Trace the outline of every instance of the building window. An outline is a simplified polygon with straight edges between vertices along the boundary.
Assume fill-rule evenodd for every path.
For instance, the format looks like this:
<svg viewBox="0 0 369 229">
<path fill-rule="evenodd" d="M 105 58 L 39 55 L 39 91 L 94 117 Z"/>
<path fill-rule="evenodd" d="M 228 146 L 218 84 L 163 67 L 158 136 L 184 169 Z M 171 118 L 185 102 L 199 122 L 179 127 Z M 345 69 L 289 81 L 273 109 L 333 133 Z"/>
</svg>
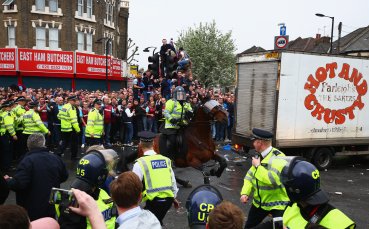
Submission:
<svg viewBox="0 0 369 229">
<path fill-rule="evenodd" d="M 39 49 L 44 49 L 46 46 L 46 38 L 45 29 L 46 31 L 45 27 L 36 27 L 36 48 Z"/>
<path fill-rule="evenodd" d="M 59 48 L 59 32 L 58 28 L 49 28 L 49 47 L 51 50 L 55 50 Z"/>
<path fill-rule="evenodd" d="M 45 11 L 45 0 L 36 0 L 36 10 L 39 11 Z"/>
<path fill-rule="evenodd" d="M 88 52 L 92 52 L 92 39 L 93 41 L 92 36 L 92 35 L 93 34 L 90 33 L 86 34 L 86 51 Z"/>
<path fill-rule="evenodd" d="M 78 16 L 81 16 L 82 18 L 83 12 L 83 8 L 84 4 L 83 6 L 84 0 L 78 0 Z"/>
<path fill-rule="evenodd" d="M 15 41 L 15 27 L 13 26 L 9 26 L 7 27 L 8 29 L 8 47 L 14 47 L 16 46 Z"/>
<path fill-rule="evenodd" d="M 77 35 L 77 39 L 78 45 L 77 49 L 78 51 L 82 51 L 86 50 L 84 48 L 84 33 L 82 32 L 78 32 Z"/>
<path fill-rule="evenodd" d="M 107 24 L 112 24 L 113 20 L 113 4 L 109 2 L 107 2 L 106 7 L 106 19 Z"/>
<path fill-rule="evenodd" d="M 92 18 L 92 7 L 93 1 L 91 0 L 87 0 L 87 16 L 88 18 Z"/>
<path fill-rule="evenodd" d="M 58 10 L 58 0 L 49 0 L 49 11 L 52 12 L 57 12 Z"/>
</svg>

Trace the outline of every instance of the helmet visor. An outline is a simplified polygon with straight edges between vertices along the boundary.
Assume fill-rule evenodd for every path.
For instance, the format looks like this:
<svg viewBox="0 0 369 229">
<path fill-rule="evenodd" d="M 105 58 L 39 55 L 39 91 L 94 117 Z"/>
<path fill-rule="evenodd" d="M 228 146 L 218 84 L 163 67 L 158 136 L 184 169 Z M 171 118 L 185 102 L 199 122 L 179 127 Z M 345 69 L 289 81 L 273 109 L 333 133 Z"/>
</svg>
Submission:
<svg viewBox="0 0 369 229">
<path fill-rule="evenodd" d="M 103 150 L 99 150 L 104 157 L 106 162 L 108 173 L 109 171 L 109 175 L 115 176 L 116 174 L 116 170 L 117 164 L 119 160 L 119 156 L 117 153 L 117 152 L 112 149 L 107 149 Z"/>
<path fill-rule="evenodd" d="M 176 99 L 179 101 L 185 101 L 186 99 L 186 93 L 183 91 L 180 91 L 176 92 Z"/>
</svg>

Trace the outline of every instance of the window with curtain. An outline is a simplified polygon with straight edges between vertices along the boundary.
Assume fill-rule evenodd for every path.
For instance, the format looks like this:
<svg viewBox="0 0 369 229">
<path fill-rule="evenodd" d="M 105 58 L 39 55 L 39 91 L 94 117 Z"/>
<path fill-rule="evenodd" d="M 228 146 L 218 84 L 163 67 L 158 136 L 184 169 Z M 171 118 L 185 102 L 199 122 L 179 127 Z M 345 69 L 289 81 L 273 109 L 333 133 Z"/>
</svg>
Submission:
<svg viewBox="0 0 369 229">
<path fill-rule="evenodd" d="M 109 40 L 107 46 L 108 49 L 107 52 L 108 55 L 112 55 L 113 44 L 112 40 Z"/>
<path fill-rule="evenodd" d="M 83 6 L 84 0 L 78 0 L 78 16 L 83 16 L 83 8 L 84 4 Z"/>
<path fill-rule="evenodd" d="M 114 6 L 112 3 L 109 5 L 110 9 L 110 22 L 113 22 L 113 12 Z"/>
<path fill-rule="evenodd" d="M 8 29 L 8 46 L 10 47 L 14 47 L 16 46 L 15 41 L 15 27 L 13 26 L 9 26 L 7 27 Z"/>
<path fill-rule="evenodd" d="M 36 48 L 39 49 L 44 49 L 46 46 L 46 40 L 45 31 L 45 27 L 36 27 Z"/>
<path fill-rule="evenodd" d="M 36 10 L 39 11 L 45 11 L 45 0 L 36 0 L 35 5 L 36 3 Z"/>
<path fill-rule="evenodd" d="M 78 32 L 77 35 L 77 41 L 78 45 L 77 50 L 80 51 L 84 51 L 84 33 L 82 32 Z"/>
<path fill-rule="evenodd" d="M 58 8 L 58 0 L 49 0 L 49 8 L 50 12 L 57 12 Z"/>
<path fill-rule="evenodd" d="M 90 18 L 92 17 L 92 7 L 93 1 L 91 0 L 87 0 L 87 17 Z"/>
<path fill-rule="evenodd" d="M 86 34 L 86 51 L 91 52 L 92 52 L 92 39 L 93 41 L 92 36 L 92 35 L 93 34 L 90 33 Z"/>
<path fill-rule="evenodd" d="M 52 50 L 57 50 L 59 47 L 59 35 L 58 31 L 59 32 L 58 28 L 49 28 L 49 48 Z"/>
</svg>

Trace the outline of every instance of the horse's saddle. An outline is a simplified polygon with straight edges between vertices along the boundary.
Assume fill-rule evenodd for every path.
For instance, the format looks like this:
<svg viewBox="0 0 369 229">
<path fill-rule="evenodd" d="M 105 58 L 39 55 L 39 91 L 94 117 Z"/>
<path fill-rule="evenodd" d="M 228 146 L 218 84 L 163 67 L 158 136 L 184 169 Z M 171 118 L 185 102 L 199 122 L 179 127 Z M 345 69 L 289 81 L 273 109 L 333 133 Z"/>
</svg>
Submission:
<svg viewBox="0 0 369 229">
<path fill-rule="evenodd" d="M 182 159 L 186 159 L 187 149 L 187 144 L 184 137 L 184 132 L 180 130 L 176 132 L 178 133 L 168 134 L 163 133 L 160 135 L 159 142 L 159 149 L 161 154 L 173 160 L 180 158 Z"/>
</svg>

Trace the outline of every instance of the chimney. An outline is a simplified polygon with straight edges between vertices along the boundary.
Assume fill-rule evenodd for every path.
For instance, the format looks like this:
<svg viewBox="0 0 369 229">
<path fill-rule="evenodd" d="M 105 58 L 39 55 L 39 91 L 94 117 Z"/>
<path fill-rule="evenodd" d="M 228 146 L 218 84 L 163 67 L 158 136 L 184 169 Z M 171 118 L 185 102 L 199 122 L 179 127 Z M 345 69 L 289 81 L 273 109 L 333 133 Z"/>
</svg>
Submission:
<svg viewBox="0 0 369 229">
<path fill-rule="evenodd" d="M 321 38 L 321 34 L 317 33 L 316 36 L 315 40 L 316 39 L 320 39 Z"/>
</svg>

